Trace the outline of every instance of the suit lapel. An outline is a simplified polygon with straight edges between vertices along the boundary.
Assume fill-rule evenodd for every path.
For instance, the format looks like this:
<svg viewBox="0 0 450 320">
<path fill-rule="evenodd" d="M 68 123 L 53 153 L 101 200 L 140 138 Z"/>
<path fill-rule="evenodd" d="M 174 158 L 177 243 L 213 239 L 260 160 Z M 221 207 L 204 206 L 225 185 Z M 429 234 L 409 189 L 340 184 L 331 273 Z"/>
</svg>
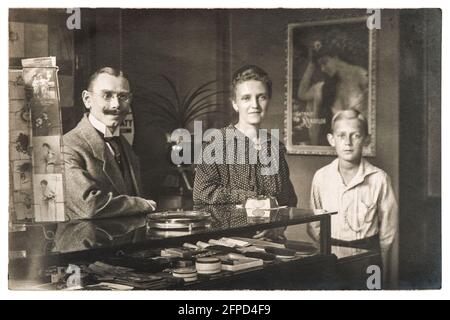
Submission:
<svg viewBox="0 0 450 320">
<path fill-rule="evenodd" d="M 87 143 L 91 148 L 95 157 L 103 162 L 103 171 L 110 181 L 113 186 L 116 190 L 118 194 L 126 194 L 125 183 L 121 173 L 120 169 L 113 156 L 111 152 L 108 148 L 105 142 L 89 121 L 86 114 L 82 120 L 81 120 L 79 125 L 83 136 Z"/>
</svg>

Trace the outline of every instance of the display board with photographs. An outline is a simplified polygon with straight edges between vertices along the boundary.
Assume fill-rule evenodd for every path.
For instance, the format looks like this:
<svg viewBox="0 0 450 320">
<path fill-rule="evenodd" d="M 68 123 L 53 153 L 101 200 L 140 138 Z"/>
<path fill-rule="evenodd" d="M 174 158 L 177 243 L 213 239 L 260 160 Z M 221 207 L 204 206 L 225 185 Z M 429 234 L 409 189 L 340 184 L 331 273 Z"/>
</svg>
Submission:
<svg viewBox="0 0 450 320">
<path fill-rule="evenodd" d="M 30 133 L 31 129 L 30 122 L 30 115 L 25 98 L 24 81 L 23 82 L 22 70 L 9 70 L 9 82 L 8 86 L 9 90 L 9 148 L 10 174 L 10 217 L 12 221 L 29 221 L 33 218 L 32 205 L 33 200 L 32 181 L 32 172 L 31 149 Z"/>
<path fill-rule="evenodd" d="M 23 70 L 10 70 L 9 77 L 9 85 L 10 109 L 9 115 L 10 125 L 10 157 L 11 195 L 10 200 L 13 214 L 11 218 L 15 221 L 64 221 L 63 166 L 61 138 L 62 134 L 57 71 L 58 71 L 54 57 L 44 57 L 42 58 L 26 59 L 22 60 Z"/>
</svg>

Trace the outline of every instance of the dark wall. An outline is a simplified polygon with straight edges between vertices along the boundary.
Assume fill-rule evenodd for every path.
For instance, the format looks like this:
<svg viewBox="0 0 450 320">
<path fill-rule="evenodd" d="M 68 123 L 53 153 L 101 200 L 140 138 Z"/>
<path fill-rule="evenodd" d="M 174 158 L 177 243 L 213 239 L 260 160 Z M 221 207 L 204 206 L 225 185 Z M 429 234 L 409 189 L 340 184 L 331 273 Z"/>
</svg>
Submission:
<svg viewBox="0 0 450 320">
<path fill-rule="evenodd" d="M 224 36 L 225 32 L 222 27 L 223 18 L 219 10 L 131 10 L 122 10 L 122 24 L 121 33 L 122 37 L 121 60 L 123 67 L 129 73 L 130 81 L 133 87 L 134 99 L 133 103 L 135 124 L 135 136 L 134 147 L 141 159 L 144 171 L 144 182 L 148 193 L 154 197 L 159 195 L 162 190 L 162 184 L 167 173 L 170 169 L 166 134 L 170 134 L 172 130 L 163 124 L 151 111 L 150 106 L 155 102 L 161 103 L 161 100 L 156 98 L 154 93 L 163 95 L 175 102 L 175 97 L 168 83 L 164 80 L 163 76 L 171 79 L 181 99 L 192 89 L 196 88 L 208 81 L 218 80 L 217 84 L 212 84 L 211 89 L 223 90 L 223 77 L 224 73 L 223 50 L 226 46 Z M 221 118 L 206 116 L 200 119 L 207 121 L 210 126 L 222 126 Z M 191 123 L 187 128 L 193 128 Z M 219 99 L 218 103 L 224 103 Z M 223 105 L 218 108 L 224 109 Z"/>
<path fill-rule="evenodd" d="M 400 104 L 401 121 L 400 126 L 400 238 L 400 282 L 403 288 L 440 288 L 441 284 L 441 196 L 440 192 L 441 176 L 441 147 L 440 142 L 441 114 L 441 84 L 441 10 L 405 10 L 400 15 L 400 34 L 402 40 L 400 50 L 401 63 Z"/>
</svg>

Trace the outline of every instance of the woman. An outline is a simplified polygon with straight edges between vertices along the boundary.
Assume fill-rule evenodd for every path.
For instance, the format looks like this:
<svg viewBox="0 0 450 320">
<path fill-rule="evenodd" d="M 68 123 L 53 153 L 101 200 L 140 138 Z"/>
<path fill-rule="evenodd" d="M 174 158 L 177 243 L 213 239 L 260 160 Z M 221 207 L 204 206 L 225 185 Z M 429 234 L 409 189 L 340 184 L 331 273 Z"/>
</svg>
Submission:
<svg viewBox="0 0 450 320">
<path fill-rule="evenodd" d="M 321 119 L 324 125 L 311 125 L 309 130 L 310 136 L 310 141 L 312 145 L 328 145 L 326 138 L 326 134 L 330 132 L 330 123 L 334 114 L 341 110 L 350 109 L 356 109 L 367 118 L 368 92 L 368 75 L 367 70 L 349 59 L 355 60 L 359 56 L 367 56 L 360 53 L 361 49 L 356 49 L 356 44 L 350 41 L 349 37 L 341 33 L 331 33 L 325 40 L 321 41 L 317 40 L 310 47 L 308 53 L 308 64 L 302 77 L 299 86 L 297 94 L 299 100 L 306 102 L 306 110 L 312 119 Z M 322 80 L 311 85 L 312 79 L 315 72 L 319 67 L 324 76 Z"/>
<path fill-rule="evenodd" d="M 42 199 L 41 212 L 41 217 L 42 221 L 56 221 L 56 195 L 54 191 L 53 191 L 49 188 L 47 180 L 43 180 L 42 179 L 40 183 L 42 195 L 41 201 Z"/>
<path fill-rule="evenodd" d="M 203 156 L 203 163 L 197 166 L 195 175 L 193 196 L 195 205 L 208 204 L 243 204 L 248 197 L 261 196 L 272 196 L 276 198 L 280 206 L 285 205 L 293 207 L 297 206 L 297 199 L 291 182 L 289 178 L 289 169 L 284 155 L 285 151 L 284 145 L 273 137 L 260 137 L 260 131 L 261 123 L 265 116 L 270 103 L 272 84 L 266 72 L 256 66 L 248 65 L 237 70 L 233 77 L 232 84 L 232 105 L 239 118 L 237 123 L 221 129 L 216 135 L 223 138 L 219 146 L 223 146 L 223 157 L 219 157 L 220 163 L 207 164 L 206 145 Z M 274 155 L 276 170 L 272 172 L 265 172 L 263 168 L 267 168 L 267 162 L 263 163 L 262 158 L 258 157 L 257 161 L 252 157 L 256 152 L 259 156 L 267 154 Z M 245 149 L 240 148 L 245 145 Z"/>
<path fill-rule="evenodd" d="M 44 150 L 45 174 L 46 173 L 54 173 L 55 171 L 55 165 L 57 161 L 57 157 L 56 152 L 53 151 L 49 144 L 45 143 L 44 142 L 42 146 Z"/>
</svg>

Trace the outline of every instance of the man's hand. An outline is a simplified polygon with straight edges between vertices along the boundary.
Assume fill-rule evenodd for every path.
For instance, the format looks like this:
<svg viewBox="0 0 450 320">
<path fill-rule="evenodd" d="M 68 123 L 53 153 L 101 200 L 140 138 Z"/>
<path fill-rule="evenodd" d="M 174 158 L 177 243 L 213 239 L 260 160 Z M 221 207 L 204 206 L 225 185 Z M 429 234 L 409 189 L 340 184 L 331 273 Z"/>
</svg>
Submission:
<svg viewBox="0 0 450 320">
<path fill-rule="evenodd" d="M 152 211 L 156 211 L 157 205 L 155 201 L 151 200 L 146 200 L 148 204 L 152 207 Z"/>
</svg>

